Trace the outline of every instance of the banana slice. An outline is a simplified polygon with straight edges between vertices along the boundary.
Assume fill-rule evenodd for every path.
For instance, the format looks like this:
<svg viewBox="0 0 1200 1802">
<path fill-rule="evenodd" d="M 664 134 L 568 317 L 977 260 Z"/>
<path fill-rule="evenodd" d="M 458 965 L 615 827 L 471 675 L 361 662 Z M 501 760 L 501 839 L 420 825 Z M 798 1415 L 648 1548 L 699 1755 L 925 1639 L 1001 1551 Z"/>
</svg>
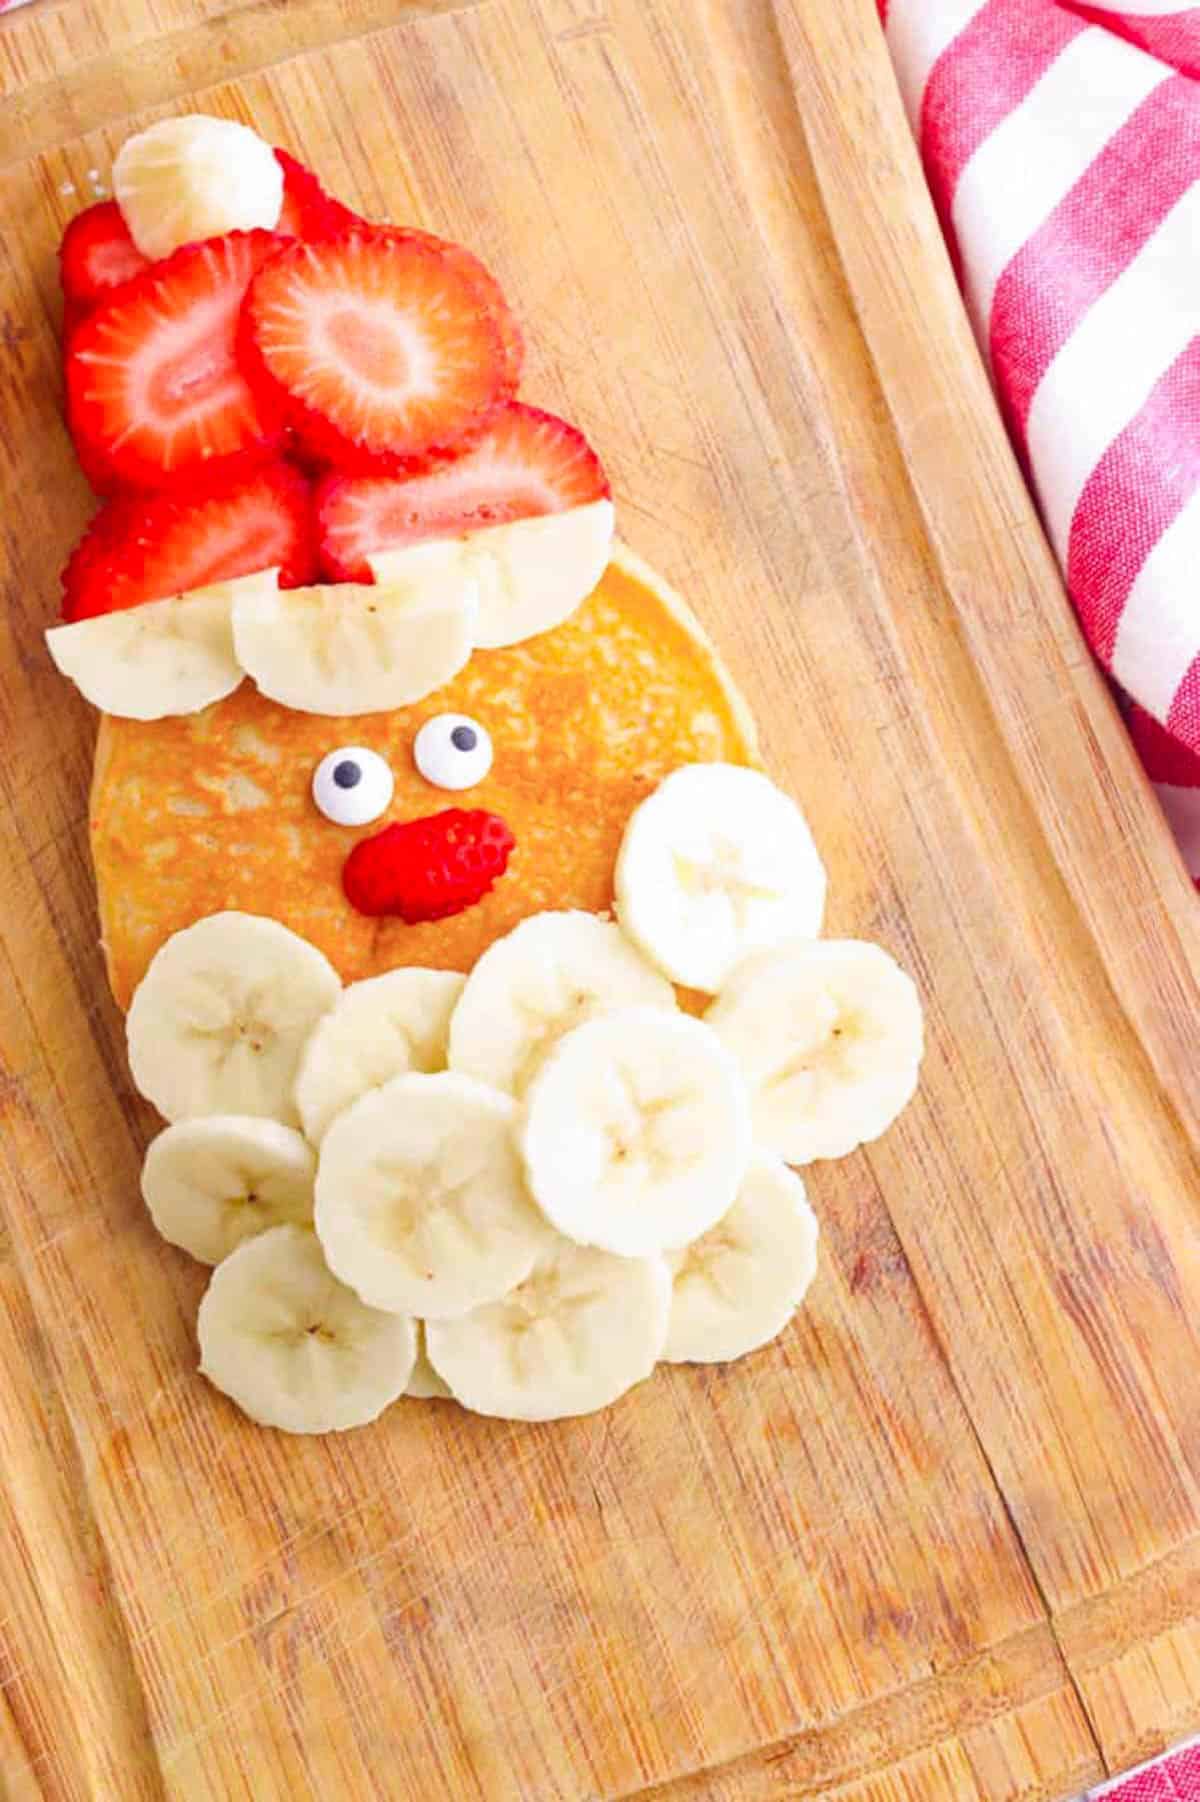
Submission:
<svg viewBox="0 0 1200 1802">
<path fill-rule="evenodd" d="M 143 256 L 159 260 L 184 244 L 238 230 L 274 229 L 280 219 L 283 197 L 283 170 L 270 146 L 245 124 L 202 114 L 167 118 L 125 141 L 113 164 L 113 192 L 125 223 Z"/>
<path fill-rule="evenodd" d="M 567 1034 L 547 1059 L 528 1090 L 520 1143 L 533 1196 L 551 1223 L 568 1238 L 634 1259 L 688 1243 L 717 1221 L 733 1203 L 751 1156 L 748 1090 L 734 1062 L 711 1031 L 689 1016 L 633 1007 L 600 1017 Z"/>
<path fill-rule="evenodd" d="M 255 1421 L 295 1434 L 313 1434 L 350 1429 L 372 1421 L 405 1391 L 416 1359 L 416 1323 L 404 1316 L 372 1310 L 330 1274 L 313 1232 L 294 1225 L 280 1225 L 245 1242 L 215 1269 L 199 1309 L 198 1330 L 202 1374 Z"/>
<path fill-rule="evenodd" d="M 418 1348 L 413 1370 L 404 1392 L 407 1397 L 415 1399 L 454 1399 L 451 1390 L 430 1363 L 425 1347 L 424 1322 L 417 1322 Z"/>
<path fill-rule="evenodd" d="M 158 1231 L 168 1240 L 204 1263 L 218 1264 L 245 1240 L 282 1223 L 311 1225 L 316 1155 L 299 1133 L 273 1120 L 231 1114 L 179 1121 L 163 1130 L 148 1147 L 142 1173 L 142 1193 Z"/>
<path fill-rule="evenodd" d="M 526 919 L 504 938 L 494 942 L 474 966 L 450 1022 L 449 1067 L 519 1097 L 546 1055 L 565 1033 L 589 1019 L 619 1007 L 642 1005 L 677 1011 L 673 986 L 647 963 L 618 927 L 584 911 L 546 912 Z"/>
<path fill-rule="evenodd" d="M 408 1071 L 427 1073 L 445 1068 L 449 1019 L 465 983 L 462 974 L 406 966 L 350 985 L 317 1027 L 302 1053 L 294 1096 L 306 1137 L 319 1146 L 333 1120 L 361 1095 Z"/>
<path fill-rule="evenodd" d="M 169 938 L 155 955 L 132 1000 L 127 1019 L 128 1056 L 135 1086 L 170 1121 L 215 1114 L 265 1115 L 293 1125 L 299 1123 L 292 1097 L 300 1054 L 319 1019 L 335 1004 L 341 987 L 337 974 L 319 951 L 273 919 L 232 911 L 210 915 Z"/>
<path fill-rule="evenodd" d="M 808 827 L 796 804 L 759 771 L 729 764 L 693 764 L 673 771 L 630 817 L 617 860 L 615 879 L 617 914 L 623 928 L 657 966 L 678 983 L 714 994 L 735 966 L 750 952 L 796 937 L 814 936 L 821 930 L 827 878 Z"/>
<path fill-rule="evenodd" d="M 665 1254 L 673 1279 L 671 1317 L 663 1358 L 672 1362 L 717 1362 L 735 1359 L 769 1342 L 785 1327 L 807 1291 L 817 1268 L 818 1227 L 801 1179 L 782 1162 L 760 1153 L 756 1154 L 732 1208 L 716 1225 L 685 1249 Z"/>
<path fill-rule="evenodd" d="M 513 1134 L 514 1105 L 510 1099 L 455 1073 L 403 1075 L 362 1097 L 334 1121 L 321 1144 L 316 1185 L 315 1224 L 331 1269 L 373 1306 L 427 1318 L 457 1315 L 502 1294 L 525 1277 L 545 1240 L 546 1229 L 527 1193 Z"/>
<path fill-rule="evenodd" d="M 460 570 L 477 583 L 480 603 L 474 638 L 477 648 L 502 648 L 560 625 L 596 587 L 608 563 L 613 543 L 614 511 L 611 501 L 602 500 L 554 514 L 524 519 L 468 533 L 444 543 Z M 385 583 L 402 571 L 410 550 L 405 548 L 368 557 L 367 561 L 378 583 Z"/>
<path fill-rule="evenodd" d="M 120 717 L 148 721 L 196 712 L 235 691 L 244 677 L 234 650 L 232 612 L 235 596 L 276 595 L 278 571 L 273 569 L 180 595 L 86 618 L 46 631 L 46 644 L 60 672 L 73 681 L 85 699 L 104 712 Z"/>
<path fill-rule="evenodd" d="M 841 1156 L 883 1134 L 915 1092 L 923 1047 L 922 1007 L 914 983 L 879 946 L 856 941 L 798 941 L 793 945 L 747 960 L 709 1009 L 705 1018 L 742 1067 L 751 1088 L 755 1140 L 794 1165 Z"/>
<path fill-rule="evenodd" d="M 671 1302 L 671 1278 L 662 1258 L 624 1259 L 555 1238 L 547 1245 L 529 1275 L 506 1295 L 459 1318 L 426 1322 L 426 1343 L 430 1360 L 459 1402 L 478 1413 L 519 1420 L 550 1420 L 589 1413 L 604 1408 L 650 1374 L 665 1345 Z"/>
<path fill-rule="evenodd" d="M 387 711 L 414 703 L 449 681 L 469 661 L 479 607 L 477 583 L 444 543 L 430 541 L 400 552 L 386 585 L 342 584 L 236 596 L 232 611 L 236 657 L 264 695 L 293 710 L 337 717 Z"/>
</svg>

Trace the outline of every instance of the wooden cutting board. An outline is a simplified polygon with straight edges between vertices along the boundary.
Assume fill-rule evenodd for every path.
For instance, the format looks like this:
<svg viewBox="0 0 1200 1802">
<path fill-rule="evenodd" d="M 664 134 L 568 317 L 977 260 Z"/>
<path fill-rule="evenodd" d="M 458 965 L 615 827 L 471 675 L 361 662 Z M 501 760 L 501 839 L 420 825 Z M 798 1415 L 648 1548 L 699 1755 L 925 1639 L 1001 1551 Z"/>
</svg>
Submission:
<svg viewBox="0 0 1200 1802">
<path fill-rule="evenodd" d="M 0 23 L 0 473 L 5 573 L 0 664 L 0 1793 L 16 1799 L 439 1798 L 1026 1802 L 1065 1796 L 1200 1725 L 1200 1104 L 1197 905 L 1081 643 L 990 402 L 867 0 L 44 0 Z M 354 1436 L 299 1443 L 252 1428 L 194 1375 L 193 1321 L 204 1273 L 155 1239 L 138 1198 L 139 1154 L 153 1122 L 132 1093 L 97 949 L 84 817 L 94 721 L 50 669 L 41 644 L 60 561 L 90 511 L 59 417 L 55 241 L 130 130 L 184 104 L 241 117 L 308 160 L 349 203 L 462 237 L 492 262 L 529 330 L 528 397 L 576 416 L 611 466 L 624 534 L 690 595 L 758 709 L 772 766 L 807 808 L 833 873 L 832 930 L 881 939 L 915 972 L 927 997 L 932 1038 L 920 1100 L 877 1147 L 810 1177 L 825 1253 L 809 1306 L 779 1343 L 730 1369 L 665 1371 L 602 1417 L 536 1429 L 408 1402 Z"/>
</svg>

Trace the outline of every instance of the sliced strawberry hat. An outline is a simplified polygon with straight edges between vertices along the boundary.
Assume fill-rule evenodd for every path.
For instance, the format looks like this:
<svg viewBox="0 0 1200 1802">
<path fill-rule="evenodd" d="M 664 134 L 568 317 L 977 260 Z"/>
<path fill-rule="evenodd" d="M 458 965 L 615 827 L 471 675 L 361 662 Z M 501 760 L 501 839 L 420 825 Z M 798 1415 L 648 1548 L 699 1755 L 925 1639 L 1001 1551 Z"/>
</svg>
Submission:
<svg viewBox="0 0 1200 1802">
<path fill-rule="evenodd" d="M 371 581 L 368 556 L 432 538 L 449 538 L 514 521 L 564 511 L 610 497 L 610 486 L 599 459 L 582 433 L 559 417 L 512 400 L 496 410 L 479 439 L 460 456 L 422 474 L 404 478 L 331 473 L 317 486 L 316 511 L 322 569 L 331 580 Z"/>
<path fill-rule="evenodd" d="M 246 375 L 234 355 L 239 312 L 253 276 L 284 240 L 267 231 L 236 232 L 184 247 L 120 285 L 72 330 L 65 357 L 68 423 L 90 480 L 105 490 L 127 487 L 159 489 L 226 467 L 263 460 L 282 442 L 285 421 L 273 387 Z"/>
<path fill-rule="evenodd" d="M 79 318 L 124 283 L 150 266 L 147 259 L 137 248 L 115 201 L 105 201 L 88 208 L 74 217 L 67 226 L 60 245 L 60 277 L 65 299 L 72 317 Z"/>
<path fill-rule="evenodd" d="M 338 467 L 394 471 L 450 456 L 480 434 L 497 405 L 510 397 L 514 384 L 507 334 L 501 327 L 496 300 L 463 264 L 440 244 L 385 230 L 361 229 L 318 243 L 291 243 L 264 264 L 249 287 L 241 320 L 238 350 L 247 371 L 274 388 L 307 454 Z"/>
<path fill-rule="evenodd" d="M 279 566 L 281 587 L 301 586 L 316 579 L 317 565 L 309 484 L 297 469 L 278 461 L 238 476 L 200 486 L 187 495 L 124 495 L 109 501 L 89 526 L 63 572 L 63 618 L 69 622 L 123 609 Z"/>
</svg>

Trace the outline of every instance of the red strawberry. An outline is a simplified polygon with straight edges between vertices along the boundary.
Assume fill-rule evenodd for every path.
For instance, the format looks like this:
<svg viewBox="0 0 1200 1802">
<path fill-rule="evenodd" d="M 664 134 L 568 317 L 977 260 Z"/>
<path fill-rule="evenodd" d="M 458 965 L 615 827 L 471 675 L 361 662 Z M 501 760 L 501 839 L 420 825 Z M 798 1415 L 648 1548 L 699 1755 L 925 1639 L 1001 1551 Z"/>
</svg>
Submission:
<svg viewBox="0 0 1200 1802">
<path fill-rule="evenodd" d="M 343 886 L 348 899 L 359 912 L 372 917 L 395 915 L 410 924 L 449 917 L 480 901 L 504 872 L 516 841 L 500 816 L 481 810 L 449 809 L 438 814 L 391 825 L 352 848 L 343 868 Z"/>
<path fill-rule="evenodd" d="M 559 418 L 518 402 L 509 402 L 495 411 L 482 436 L 464 454 L 423 474 L 406 477 L 329 474 L 317 489 L 316 505 L 322 567 L 331 580 L 371 581 L 366 559 L 369 554 L 433 537 L 450 537 L 512 520 L 561 511 L 608 497 L 610 489 L 601 464 L 581 433 Z"/>
<path fill-rule="evenodd" d="M 466 247 L 410 227 L 388 228 L 378 226 L 371 229 L 440 249 L 461 272 L 472 280 L 480 291 L 484 302 L 495 318 L 504 349 L 506 379 L 510 386 L 510 392 L 516 393 L 524 355 L 524 345 L 522 333 L 498 283 L 483 263 Z"/>
<path fill-rule="evenodd" d="M 81 301 L 65 296 L 64 301 L 61 330 L 61 337 L 65 356 L 71 338 L 75 329 L 91 310 L 91 303 Z"/>
<path fill-rule="evenodd" d="M 133 606 L 280 564 L 282 586 L 299 586 L 316 579 L 316 561 L 309 487 L 301 473 L 281 462 L 259 467 L 243 477 L 211 484 L 184 499 L 168 494 L 120 496 L 108 502 L 94 519 L 63 572 L 63 617 L 69 621 Z"/>
<path fill-rule="evenodd" d="M 290 419 L 309 454 L 341 466 L 395 469 L 448 454 L 480 432 L 493 408 L 512 391 L 504 344 L 493 312 L 475 281 L 438 247 L 384 232 L 358 230 L 327 242 L 289 244 L 261 268 L 247 293 L 239 340 L 244 367 L 261 369 L 286 400 Z"/>
<path fill-rule="evenodd" d="M 239 310 L 251 277 L 280 241 L 270 232 L 233 233 L 183 247 L 116 289 L 73 332 L 66 354 L 68 420 L 82 460 L 109 487 L 163 488 L 225 463 L 261 461 L 282 439 L 283 421 L 272 392 L 257 390 L 236 363 L 234 347 Z"/>
<path fill-rule="evenodd" d="M 67 226 L 60 247 L 60 277 L 68 308 L 78 315 L 85 312 L 123 283 L 148 267 L 148 261 L 136 247 L 115 201 L 106 201 L 94 205 L 75 216 Z"/>
<path fill-rule="evenodd" d="M 274 154 L 284 173 L 284 192 L 282 212 L 276 229 L 279 234 L 310 241 L 337 235 L 363 223 L 356 214 L 326 193 L 315 174 L 286 151 L 276 147 Z"/>
</svg>

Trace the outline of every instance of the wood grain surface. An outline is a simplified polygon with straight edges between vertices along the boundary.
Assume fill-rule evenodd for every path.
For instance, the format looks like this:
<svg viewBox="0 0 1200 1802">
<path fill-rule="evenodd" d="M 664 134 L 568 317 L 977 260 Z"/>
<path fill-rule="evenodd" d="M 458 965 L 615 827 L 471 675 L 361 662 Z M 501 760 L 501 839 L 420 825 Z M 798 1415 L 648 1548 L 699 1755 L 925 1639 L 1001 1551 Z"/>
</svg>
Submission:
<svg viewBox="0 0 1200 1802">
<path fill-rule="evenodd" d="M 1000 429 L 927 202 L 868 0 L 447 0 L 44 0 L 0 23 L 0 502 L 5 557 L 0 680 L 0 1796 L 9 1799 L 476 1798 L 1055 1802 L 1200 1724 L 1200 1096 L 1200 962 L 1194 899 L 1075 627 Z M 243 118 L 305 158 L 352 205 L 463 237 L 495 266 L 529 332 L 528 397 L 577 417 L 612 470 L 623 534 L 690 597 L 758 710 L 769 763 L 806 807 L 833 874 L 831 929 L 881 939 L 915 972 L 927 999 L 932 1039 L 919 1101 L 881 1144 L 810 1179 L 825 1251 L 810 1303 L 781 1341 L 730 1369 L 665 1371 L 602 1417 L 548 1427 L 505 1425 L 405 1402 L 370 1431 L 299 1443 L 251 1427 L 194 1375 L 193 1321 L 204 1273 L 155 1238 L 138 1197 L 139 1154 L 154 1122 L 132 1092 L 97 947 L 84 815 L 94 722 L 50 669 L 40 637 L 55 608 L 55 571 L 91 507 L 59 418 L 55 241 L 130 130 L 183 104 Z"/>
</svg>

